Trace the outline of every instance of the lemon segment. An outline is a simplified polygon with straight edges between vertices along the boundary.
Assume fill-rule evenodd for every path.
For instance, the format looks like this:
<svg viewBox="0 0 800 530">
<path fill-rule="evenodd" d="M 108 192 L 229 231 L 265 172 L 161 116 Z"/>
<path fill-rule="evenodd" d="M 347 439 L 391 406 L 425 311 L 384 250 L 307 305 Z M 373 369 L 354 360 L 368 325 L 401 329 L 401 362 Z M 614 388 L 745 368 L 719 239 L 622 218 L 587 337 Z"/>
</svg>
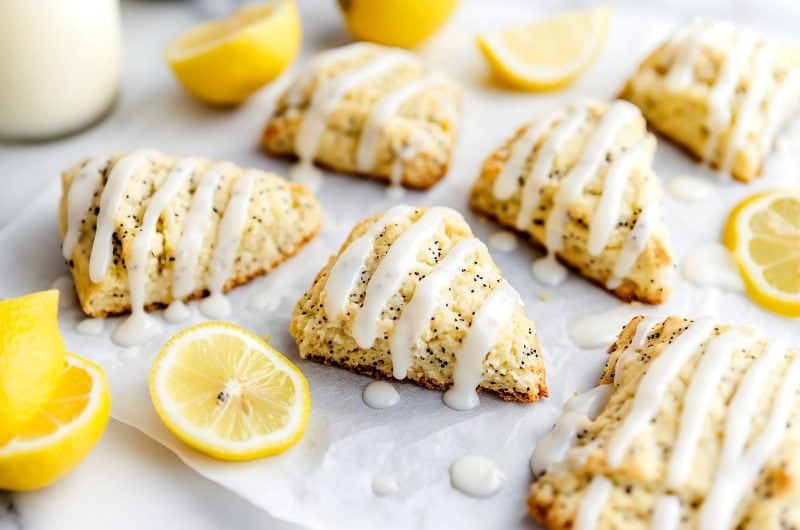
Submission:
<svg viewBox="0 0 800 530">
<path fill-rule="evenodd" d="M 47 400 L 56 386 L 63 369 L 65 358 L 64 342 L 59 332 L 57 321 L 58 301 L 58 290 L 49 290 L 11 299 L 0 301 L 0 444 L 17 434 Z"/>
<path fill-rule="evenodd" d="M 203 101 L 214 104 L 231 105 L 240 103 L 262 86 L 275 78 L 291 64 L 299 52 L 301 40 L 301 24 L 296 4 L 291 0 L 277 0 L 270 3 L 249 5 L 237 11 L 229 18 L 206 22 L 186 31 L 169 43 L 166 52 L 166 59 L 177 78 L 188 91 Z"/>
<path fill-rule="evenodd" d="M 774 190 L 753 195 L 734 208 L 727 222 L 723 238 L 725 243 L 734 253 L 749 294 L 756 303 L 773 312 L 787 316 L 800 316 L 800 190 Z"/>
<path fill-rule="evenodd" d="M 101 368 L 95 364 L 74 354 L 67 353 L 57 384 L 50 398 L 18 434 L 0 447 L 0 489 L 19 491 L 33 490 L 49 485 L 77 466 L 92 449 L 100 438 L 107 424 L 110 413 L 110 396 L 107 381 Z"/>
<path fill-rule="evenodd" d="M 171 338 L 164 346 L 154 362 L 150 375 L 150 391 L 155 409 L 167 427 L 180 439 L 194 448 L 221 459 L 230 460 L 244 460 L 280 453 L 295 444 L 304 432 L 310 412 L 310 395 L 307 380 L 296 366 L 256 336 L 233 324 L 217 322 L 208 322 L 188 328 Z"/>
<path fill-rule="evenodd" d="M 496 32 L 489 32 L 478 35 L 478 45 L 488 60 L 495 76 L 513 87 L 531 90 L 549 90 L 562 87 L 572 82 L 593 64 L 603 47 L 607 37 L 612 12 L 610 7 L 603 6 L 593 9 L 564 12 L 552 18 L 529 25 L 513 27 Z"/>
<path fill-rule="evenodd" d="M 356 38 L 385 45 L 409 48 L 418 45 L 437 31 L 448 19 L 458 4 L 458 0 L 339 0 L 339 4 L 349 30 Z"/>
</svg>

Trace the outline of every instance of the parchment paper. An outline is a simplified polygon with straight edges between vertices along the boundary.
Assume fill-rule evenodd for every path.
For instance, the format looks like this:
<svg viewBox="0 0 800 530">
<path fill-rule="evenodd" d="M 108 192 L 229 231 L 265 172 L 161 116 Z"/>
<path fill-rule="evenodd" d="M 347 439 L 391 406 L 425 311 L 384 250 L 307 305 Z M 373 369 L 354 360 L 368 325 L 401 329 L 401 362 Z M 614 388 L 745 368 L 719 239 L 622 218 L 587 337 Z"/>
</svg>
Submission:
<svg viewBox="0 0 800 530">
<path fill-rule="evenodd" d="M 310 381 L 313 403 L 308 430 L 298 445 L 280 456 L 243 463 L 218 462 L 185 446 L 168 432 L 156 416 L 147 391 L 146 378 L 153 357 L 169 335 L 200 319 L 195 308 L 192 322 L 165 326 L 163 335 L 139 350 L 114 347 L 108 338 L 117 320 L 111 319 L 100 337 L 77 335 L 74 325 L 83 318 L 78 309 L 62 309 L 59 322 L 69 348 L 103 365 L 111 382 L 114 418 L 131 424 L 170 448 L 198 472 L 234 491 L 279 518 L 312 528 L 532 528 L 523 504 L 531 477 L 528 462 L 535 441 L 549 430 L 567 398 L 594 385 L 607 357 L 602 348 L 582 351 L 569 341 L 566 329 L 571 317 L 615 307 L 619 301 L 575 275 L 559 288 L 544 287 L 533 280 L 528 266 L 537 255 L 523 240 L 513 254 L 491 252 L 510 282 L 520 291 L 543 345 L 551 398 L 533 405 L 506 403 L 485 394 L 478 409 L 460 413 L 443 406 L 440 393 L 396 382 L 402 401 L 390 410 L 373 410 L 364 405 L 360 395 L 369 378 L 299 360 L 287 330 L 292 307 L 330 254 L 336 251 L 355 221 L 398 202 L 385 194 L 385 185 L 331 173 L 317 194 L 325 209 L 325 230 L 295 258 L 268 275 L 230 293 L 235 313 L 229 319 L 259 334 L 272 334 L 272 344 L 296 362 Z M 466 2 L 442 35 L 421 51 L 423 58 L 453 75 L 465 86 L 464 119 L 454 163 L 446 180 L 428 192 L 409 192 L 400 200 L 412 204 L 452 206 L 462 212 L 484 241 L 499 227 L 477 217 L 467 207 L 467 194 L 485 156 L 520 125 L 562 102 L 581 96 L 612 97 L 643 54 L 671 28 L 688 17 L 660 17 L 617 10 L 610 39 L 598 64 L 571 89 L 542 96 L 510 92 L 491 84 L 473 41 L 474 30 L 537 18 L 537 9 L 524 2 L 503 4 Z M 166 152 L 206 155 L 287 173 L 288 163 L 264 156 L 256 145 L 274 90 L 267 90 L 239 110 L 227 112 L 209 110 L 187 101 L 164 75 L 154 85 L 138 92 L 135 109 L 91 141 L 76 141 L 71 152 L 46 167 L 54 174 L 80 157 L 116 149 L 152 146 Z M 0 233 L 0 296 L 7 297 L 45 288 L 67 271 L 61 260 L 56 217 L 59 188 L 55 182 Z M 696 245 L 719 240 L 720 229 L 732 204 L 756 190 L 799 183 L 797 173 L 789 174 L 786 160 L 773 156 L 763 179 L 749 186 L 715 180 L 715 195 L 699 203 L 683 203 L 664 196 L 664 216 L 672 233 L 677 261 Z M 649 314 L 716 315 L 720 320 L 758 325 L 765 332 L 799 343 L 798 322 L 773 316 L 759 309 L 743 295 L 689 285 L 675 273 L 676 292 L 665 306 L 645 309 Z M 451 488 L 447 469 L 456 458 L 472 452 L 492 457 L 506 477 L 501 490 L 489 499 L 475 500 Z M 692 161 L 665 140 L 660 138 L 655 167 L 663 181 L 682 173 L 705 174 Z M 344 44 L 340 33 L 329 35 L 322 30 L 339 22 L 334 20 L 306 40 L 305 57 L 322 47 Z M 400 484 L 398 493 L 379 499 L 369 488 L 375 474 L 390 475 Z"/>
</svg>

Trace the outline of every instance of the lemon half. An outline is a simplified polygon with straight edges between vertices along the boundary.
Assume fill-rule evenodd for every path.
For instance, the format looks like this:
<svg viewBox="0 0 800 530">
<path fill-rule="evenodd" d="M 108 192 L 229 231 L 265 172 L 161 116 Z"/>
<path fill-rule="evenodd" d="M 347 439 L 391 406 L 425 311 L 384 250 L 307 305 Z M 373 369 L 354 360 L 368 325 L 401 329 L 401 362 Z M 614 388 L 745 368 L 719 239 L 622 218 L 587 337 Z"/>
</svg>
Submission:
<svg viewBox="0 0 800 530">
<path fill-rule="evenodd" d="M 458 0 L 339 0 L 339 5 L 344 16 L 347 27 L 356 38 L 389 46 L 410 47 L 416 46 L 436 32 L 448 19 L 458 4 Z"/>
</svg>

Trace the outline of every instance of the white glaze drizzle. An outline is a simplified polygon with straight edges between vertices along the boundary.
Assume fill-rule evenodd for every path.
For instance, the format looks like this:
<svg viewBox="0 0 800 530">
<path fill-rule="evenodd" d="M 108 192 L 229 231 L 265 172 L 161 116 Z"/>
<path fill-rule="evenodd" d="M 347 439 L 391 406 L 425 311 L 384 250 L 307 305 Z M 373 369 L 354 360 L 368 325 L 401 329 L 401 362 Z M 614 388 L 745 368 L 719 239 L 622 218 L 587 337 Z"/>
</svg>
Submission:
<svg viewBox="0 0 800 530">
<path fill-rule="evenodd" d="M 222 318 L 229 313 L 230 307 L 222 292 L 233 268 L 234 262 L 242 237 L 242 232 L 247 220 L 247 216 L 253 187 L 258 173 L 254 170 L 245 170 L 235 182 L 232 192 L 219 226 L 217 240 L 209 266 L 208 288 L 210 295 L 200 303 L 200 308 L 202 313 L 211 318 Z"/>
<path fill-rule="evenodd" d="M 315 79 L 317 73 L 336 63 L 350 61 L 365 52 L 371 49 L 376 49 L 378 48 L 366 42 L 356 42 L 356 43 L 338 48 L 330 49 L 322 52 L 312 59 L 308 64 L 297 76 L 292 82 L 287 95 L 287 103 L 289 107 L 296 107 L 300 105 L 307 89 Z"/>
<path fill-rule="evenodd" d="M 356 155 L 356 169 L 361 172 L 368 172 L 374 170 L 375 166 L 379 140 L 381 139 L 383 127 L 388 120 L 397 115 L 403 103 L 435 82 L 438 77 L 434 75 L 428 75 L 419 79 L 413 80 L 390 92 L 377 101 L 370 111 L 362 130 L 359 140 Z"/>
<path fill-rule="evenodd" d="M 65 260 L 70 260 L 80 237 L 80 228 L 92 204 L 94 196 L 101 184 L 102 176 L 110 161 L 110 156 L 100 156 L 88 160 L 84 166 L 80 169 L 71 182 L 67 195 L 67 226 L 62 245 L 62 252 Z"/>
<path fill-rule="evenodd" d="M 390 495 L 395 493 L 399 490 L 396 480 L 392 477 L 388 475 L 376 475 L 372 478 L 371 485 L 374 494 L 381 497 Z"/>
<path fill-rule="evenodd" d="M 145 210 L 139 230 L 133 240 L 130 258 L 126 263 L 131 310 L 131 314 L 117 327 L 112 338 L 119 344 L 128 346 L 145 343 L 161 329 L 158 323 L 151 317 L 145 313 L 147 274 L 147 258 L 152 246 L 157 224 L 168 204 L 192 175 L 200 161 L 192 158 L 183 158 L 178 160 L 163 184 L 151 198 Z"/>
<path fill-rule="evenodd" d="M 567 333 L 570 340 L 580 348 L 590 348 L 605 347 L 615 339 L 623 327 L 630 322 L 632 318 L 642 314 L 641 304 L 620 304 L 604 311 L 577 316 L 569 320 L 567 326 Z"/>
<path fill-rule="evenodd" d="M 795 356 L 785 373 L 777 390 L 767 422 L 759 434 L 745 451 L 740 450 L 733 457 L 726 459 L 725 452 L 719 464 L 708 495 L 699 513 L 699 526 L 705 530 L 725 530 L 733 526 L 733 516 L 743 497 L 750 491 L 761 470 L 769 458 L 775 451 L 785 435 L 800 382 L 800 357 Z M 737 432 L 742 426 L 743 420 L 750 424 L 750 418 L 742 420 L 732 401 L 729 409 L 736 412 L 729 415 L 725 435 L 725 446 L 729 436 L 735 437 L 738 448 L 743 448 L 743 442 L 739 443 L 740 437 Z M 772 349 L 777 352 L 778 361 L 783 355 L 785 349 L 776 347 Z M 771 352 L 769 348 L 756 362 Z"/>
<path fill-rule="evenodd" d="M 516 221 L 516 226 L 520 231 L 528 228 L 539 201 L 542 189 L 549 179 L 551 170 L 558 153 L 562 150 L 566 143 L 577 134 L 581 126 L 586 122 L 588 110 L 586 105 L 579 105 L 569 113 L 553 131 L 547 140 L 541 147 L 528 175 L 522 187 L 519 210 Z"/>
<path fill-rule="evenodd" d="M 687 36 L 677 50 L 677 58 L 670 68 L 666 81 L 671 91 L 684 90 L 691 82 L 694 77 L 694 68 L 703 46 L 715 37 L 722 28 L 724 24 L 710 23 L 700 20 L 692 23 Z"/>
<path fill-rule="evenodd" d="M 643 208 L 629 234 L 613 266 L 612 274 L 607 283 L 608 289 L 614 289 L 620 286 L 623 279 L 629 275 L 659 222 L 661 218 L 661 207 L 657 201 L 653 201 Z"/>
<path fill-rule="evenodd" d="M 475 390 L 482 378 L 484 358 L 494 347 L 504 327 L 508 325 L 515 309 L 520 303 L 519 294 L 504 280 L 489 295 L 475 314 L 470 327 L 460 347 L 455 353 L 456 362 L 453 375 L 453 386 L 444 393 L 443 400 L 450 407 L 456 410 L 466 410 L 476 407 L 480 401 Z"/>
<path fill-rule="evenodd" d="M 115 226 L 115 216 L 124 197 L 125 187 L 140 165 L 145 163 L 156 154 L 154 151 L 138 150 L 124 156 L 111 168 L 104 188 L 101 195 L 96 229 L 90 257 L 89 270 L 90 281 L 97 283 L 104 279 L 111 261 L 112 253 L 112 236 Z"/>
<path fill-rule="evenodd" d="M 468 455 L 458 459 L 451 465 L 449 470 L 452 486 L 462 492 L 473 497 L 482 498 L 489 497 L 499 490 L 505 477 L 492 460 L 487 457 L 479 455 Z"/>
<path fill-rule="evenodd" d="M 577 515 L 575 521 L 575 530 L 593 530 L 597 528 L 601 513 L 611 494 L 613 486 L 610 480 L 605 477 L 600 475 L 595 475 L 590 483 L 580 503 Z"/>
<path fill-rule="evenodd" d="M 549 130 L 553 123 L 564 114 L 560 110 L 549 115 L 537 123 L 528 127 L 521 137 L 512 144 L 509 158 L 503 166 L 493 185 L 493 195 L 500 200 L 508 200 L 519 187 L 519 180 L 536 145 L 541 139 L 545 132 Z"/>
<path fill-rule="evenodd" d="M 351 242 L 341 254 L 332 267 L 325 286 L 326 297 L 324 303 L 324 308 L 327 316 L 332 319 L 345 312 L 350 294 L 354 289 L 366 266 L 366 261 L 373 247 L 375 239 L 385 231 L 387 227 L 410 215 L 414 210 L 408 205 L 398 205 L 388 210 L 370 227 L 366 233 Z"/>
<path fill-rule="evenodd" d="M 173 300 L 166 312 L 169 316 L 181 320 L 188 317 L 188 312 L 182 301 L 194 292 L 196 287 L 197 266 L 205 235 L 210 227 L 214 196 L 224 174 L 228 171 L 235 169 L 231 163 L 218 163 L 205 170 L 194 192 L 190 206 L 182 226 L 182 232 L 175 249 L 175 260 L 173 266 L 173 282 L 171 287 Z"/>
<path fill-rule="evenodd" d="M 647 343 L 648 338 L 652 331 L 663 319 L 656 317 L 643 318 L 638 322 L 634 336 L 629 344 L 623 352 L 619 355 L 615 364 L 613 381 L 615 385 L 619 385 L 623 368 L 627 362 L 637 355 L 639 350 Z"/>
<path fill-rule="evenodd" d="M 708 243 L 697 246 L 688 252 L 681 265 L 681 274 L 690 282 L 700 287 L 712 286 L 733 292 L 745 292 L 745 286 L 735 260 L 734 254 L 720 243 Z"/>
<path fill-rule="evenodd" d="M 517 236 L 512 232 L 505 230 L 501 230 L 492 234 L 489 239 L 489 245 L 491 248 L 500 252 L 507 253 L 514 251 L 516 249 L 518 242 Z"/>
<path fill-rule="evenodd" d="M 670 457 L 668 467 L 667 486 L 677 489 L 684 485 L 691 470 L 703 425 L 707 418 L 716 391 L 728 367 L 735 349 L 745 346 L 745 337 L 733 329 L 711 340 L 696 369 L 685 393 L 679 425 L 678 435 Z"/>
<path fill-rule="evenodd" d="M 632 440 L 657 413 L 660 403 L 670 384 L 693 354 L 711 334 L 715 325 L 712 319 L 702 318 L 693 323 L 667 346 L 650 364 L 637 389 L 631 409 L 609 442 L 607 454 L 608 465 L 612 469 L 618 468 Z"/>
<path fill-rule="evenodd" d="M 531 458 L 531 469 L 534 475 L 538 475 L 546 470 L 550 466 L 563 461 L 568 452 L 572 449 L 577 441 L 578 431 L 590 421 L 594 420 L 606 406 L 614 390 L 614 385 L 607 384 L 595 387 L 584 393 L 573 396 L 564 404 L 562 416 L 557 420 L 551 432 L 546 435 L 537 443 Z"/>
<path fill-rule="evenodd" d="M 423 334 L 430 329 L 430 322 L 441 302 L 441 295 L 451 284 L 457 275 L 461 274 L 468 258 L 479 252 L 486 251 L 485 245 L 477 239 L 472 237 L 463 239 L 454 245 L 447 254 L 428 275 L 419 282 L 410 301 L 403 309 L 390 340 L 390 349 L 394 378 L 404 379 L 412 363 L 414 349 L 420 347 Z"/>
<path fill-rule="evenodd" d="M 429 209 L 399 237 L 394 241 L 386 255 L 377 267 L 369 281 L 364 298 L 363 305 L 356 314 L 353 326 L 353 337 L 361 348 L 371 348 L 377 336 L 380 317 L 388 301 L 400 288 L 414 265 L 423 246 L 437 230 L 447 216 L 458 215 L 454 210 L 442 207 L 434 207 Z"/>
<path fill-rule="evenodd" d="M 679 528 L 681 517 L 681 505 L 680 500 L 677 496 L 671 495 L 660 495 L 656 500 L 651 521 L 651 530 L 674 530 Z"/>
<path fill-rule="evenodd" d="M 365 404 L 370 407 L 376 409 L 383 409 L 391 407 L 395 405 L 399 402 L 400 398 L 399 394 L 395 388 L 389 383 L 385 381 L 373 381 L 365 387 L 362 393 L 362 398 Z"/>
<path fill-rule="evenodd" d="M 295 140 L 295 151 L 300 160 L 296 168 L 300 171 L 308 172 L 311 167 L 316 156 L 321 136 L 324 132 L 331 112 L 336 108 L 349 92 L 368 80 L 390 70 L 399 64 L 412 61 L 412 56 L 405 52 L 391 52 L 381 54 L 354 70 L 343 72 L 321 83 L 313 94 L 298 129 Z"/>
<path fill-rule="evenodd" d="M 603 190 L 591 220 L 587 248 L 590 256 L 597 256 L 602 252 L 619 221 L 620 214 L 625 186 L 629 181 L 635 163 L 641 152 L 640 146 L 635 146 L 624 151 L 614 159 L 606 174 L 603 185 Z"/>
<path fill-rule="evenodd" d="M 767 102 L 766 121 L 766 126 L 761 140 L 764 151 L 768 151 L 772 149 L 772 144 L 785 116 L 796 108 L 800 99 L 800 69 L 795 69 L 788 73 L 782 83 L 778 94 Z"/>
<path fill-rule="evenodd" d="M 736 154 L 741 150 L 764 98 L 768 87 L 772 79 L 772 75 L 777 49 L 775 45 L 765 42 L 754 57 L 755 71 L 735 121 L 733 130 L 727 143 L 721 169 L 727 173 L 731 170 L 735 162 Z"/>
</svg>

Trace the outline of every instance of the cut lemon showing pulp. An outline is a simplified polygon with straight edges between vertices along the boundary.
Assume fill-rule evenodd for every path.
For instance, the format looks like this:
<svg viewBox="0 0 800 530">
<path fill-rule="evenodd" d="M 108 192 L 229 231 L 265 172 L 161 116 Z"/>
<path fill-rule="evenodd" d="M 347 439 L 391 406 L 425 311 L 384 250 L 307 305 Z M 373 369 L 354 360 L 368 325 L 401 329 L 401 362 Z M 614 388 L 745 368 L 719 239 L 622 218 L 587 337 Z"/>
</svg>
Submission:
<svg viewBox="0 0 800 530">
<path fill-rule="evenodd" d="M 253 334 L 235 325 L 218 322 L 207 322 L 186 329 L 170 339 L 156 358 L 150 374 L 150 392 L 155 407 L 163 422 L 176 436 L 189 445 L 215 457 L 228 460 L 242 460 L 280 453 L 296 443 L 304 433 L 310 410 L 310 395 L 307 381 L 299 369 L 282 355 Z"/>
<path fill-rule="evenodd" d="M 502 80 L 515 87 L 534 90 L 547 90 L 562 87 L 573 81 L 593 63 L 602 49 L 606 39 L 611 16 L 611 7 L 603 6 L 594 9 L 565 12 L 550 19 L 529 25 L 513 27 L 496 32 L 483 33 L 478 36 L 478 44 L 489 61 L 494 73 Z"/>
<path fill-rule="evenodd" d="M 0 488 L 19 491 L 36 489 L 50 484 L 78 465 L 94 446 L 101 436 L 109 419 L 110 403 L 108 384 L 101 368 L 94 363 L 68 352 L 58 382 L 49 400 L 16 436 L 0 447 Z"/>
<path fill-rule="evenodd" d="M 56 289 L 0 301 L 0 444 L 17 434 L 48 399 L 58 383 L 65 361 L 64 343 L 57 325 L 58 293 Z"/>
<path fill-rule="evenodd" d="M 751 298 L 766 309 L 787 316 L 800 316 L 800 190 L 774 190 L 753 195 L 737 206 L 731 213 L 725 229 L 724 242 L 734 254 Z"/>
<path fill-rule="evenodd" d="M 200 99 L 210 103 L 228 105 L 240 103 L 256 90 L 279 75 L 296 57 L 300 47 L 301 33 L 300 20 L 296 5 L 293 0 L 277 0 L 270 3 L 250 5 L 240 9 L 229 18 L 206 22 L 188 30 L 177 37 L 167 47 L 166 58 L 178 79 L 187 90 Z"/>
</svg>

